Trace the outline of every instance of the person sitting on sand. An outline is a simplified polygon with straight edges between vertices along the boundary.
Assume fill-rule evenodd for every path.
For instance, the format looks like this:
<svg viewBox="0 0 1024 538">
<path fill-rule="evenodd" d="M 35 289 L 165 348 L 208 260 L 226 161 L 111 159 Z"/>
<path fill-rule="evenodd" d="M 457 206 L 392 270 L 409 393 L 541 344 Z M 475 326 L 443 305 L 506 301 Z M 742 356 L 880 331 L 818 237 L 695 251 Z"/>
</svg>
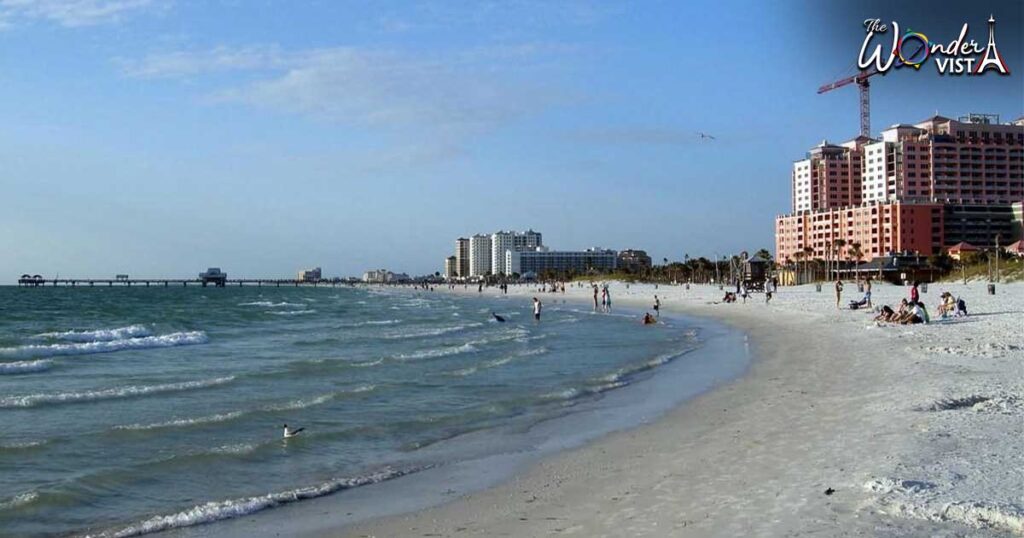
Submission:
<svg viewBox="0 0 1024 538">
<path fill-rule="evenodd" d="M 899 324 L 916 324 L 927 323 L 927 313 L 919 301 L 911 304 L 909 311 L 904 316 L 900 318 Z"/>
<path fill-rule="evenodd" d="M 907 313 L 910 307 L 910 305 L 907 299 L 903 298 L 896 312 L 899 317 Z"/>
<path fill-rule="evenodd" d="M 956 302 L 952 295 L 948 292 L 943 292 L 940 296 L 941 301 L 937 308 L 937 311 L 941 318 L 945 318 L 952 314 L 956 308 Z"/>
<path fill-rule="evenodd" d="M 896 312 L 888 305 L 884 305 L 881 309 L 879 315 L 874 318 L 875 321 L 882 322 L 890 322 L 896 316 Z"/>
<path fill-rule="evenodd" d="M 647 311 L 644 315 L 642 322 L 644 325 L 648 325 L 657 323 L 656 319 L 648 312 Z"/>
</svg>

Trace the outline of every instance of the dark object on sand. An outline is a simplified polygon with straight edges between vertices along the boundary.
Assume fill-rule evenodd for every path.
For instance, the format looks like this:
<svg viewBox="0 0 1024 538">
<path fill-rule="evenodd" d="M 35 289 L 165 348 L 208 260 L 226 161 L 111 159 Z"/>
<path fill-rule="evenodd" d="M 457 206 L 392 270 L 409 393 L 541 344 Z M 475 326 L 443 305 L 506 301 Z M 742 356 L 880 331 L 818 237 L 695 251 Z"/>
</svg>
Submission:
<svg viewBox="0 0 1024 538">
<path fill-rule="evenodd" d="M 828 496 L 832 495 L 836 490 L 832 489 L 834 488 L 828 487 L 824 492 L 825 495 Z"/>
<path fill-rule="evenodd" d="M 492 312 L 492 316 L 494 317 L 497 322 L 503 323 L 506 321 L 504 317 L 501 316 L 496 314 L 497 313 Z"/>
</svg>

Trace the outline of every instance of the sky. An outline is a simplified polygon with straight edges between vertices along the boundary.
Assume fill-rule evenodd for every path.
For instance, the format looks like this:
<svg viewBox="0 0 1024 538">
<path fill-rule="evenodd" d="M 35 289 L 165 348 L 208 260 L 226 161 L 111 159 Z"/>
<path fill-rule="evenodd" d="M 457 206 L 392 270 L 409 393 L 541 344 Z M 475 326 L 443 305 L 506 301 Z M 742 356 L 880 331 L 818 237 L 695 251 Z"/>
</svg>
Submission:
<svg viewBox="0 0 1024 538">
<path fill-rule="evenodd" d="M 363 2 L 339 0 L 0 0 L 0 282 L 14 282 L 21 273 L 68 277 L 185 277 L 215 265 L 238 277 L 284 277 L 317 265 L 329 276 L 349 276 L 380 267 L 419 275 L 441 270 L 458 237 L 504 229 L 539 230 L 550 247 L 569 251 L 590 247 L 646 249 L 655 259 L 722 255 L 773 247 L 773 217 L 789 212 L 791 163 L 824 139 L 843 142 L 859 132 L 857 94 L 854 85 L 818 96 L 819 85 L 853 74 L 867 18 L 894 20 L 939 42 L 951 41 L 967 21 L 970 38 L 986 43 L 988 15 L 995 15 L 997 43 L 1011 74 L 970 77 L 939 76 L 932 63 L 872 79 L 872 131 L 941 114 L 996 113 L 1007 121 L 1024 115 L 1024 5 L 1020 2 L 743 1 L 723 0 L 616 2 L 510 0 L 495 2 Z"/>
</svg>

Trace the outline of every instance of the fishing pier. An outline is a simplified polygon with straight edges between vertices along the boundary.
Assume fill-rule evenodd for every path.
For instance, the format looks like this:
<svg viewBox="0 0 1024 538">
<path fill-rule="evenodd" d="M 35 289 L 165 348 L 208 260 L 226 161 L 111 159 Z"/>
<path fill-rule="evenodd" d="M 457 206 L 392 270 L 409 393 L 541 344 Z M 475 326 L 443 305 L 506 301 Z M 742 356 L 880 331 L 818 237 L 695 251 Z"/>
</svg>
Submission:
<svg viewBox="0 0 1024 538">
<path fill-rule="evenodd" d="M 133 279 L 126 275 L 117 275 L 113 278 L 46 278 L 40 275 L 23 274 L 18 280 L 18 287 L 86 287 L 105 286 L 144 287 L 199 286 L 203 287 L 252 286 L 260 287 L 303 286 L 336 286 L 346 282 L 337 280 L 263 279 L 249 279 L 245 278 L 231 279 L 217 268 L 211 268 L 194 278 L 179 279 L 167 278 L 155 278 Z"/>
</svg>

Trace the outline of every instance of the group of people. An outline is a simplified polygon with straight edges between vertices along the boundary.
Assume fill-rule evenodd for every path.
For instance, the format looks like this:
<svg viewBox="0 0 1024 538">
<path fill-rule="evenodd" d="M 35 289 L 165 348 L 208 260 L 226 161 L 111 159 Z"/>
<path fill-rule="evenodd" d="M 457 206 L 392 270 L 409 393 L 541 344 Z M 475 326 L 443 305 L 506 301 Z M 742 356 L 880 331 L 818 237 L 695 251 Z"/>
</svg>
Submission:
<svg viewBox="0 0 1024 538">
<path fill-rule="evenodd" d="M 909 295 L 909 300 L 904 297 L 896 310 L 887 305 L 882 306 L 879 314 L 875 317 L 875 321 L 899 324 L 914 324 L 927 323 L 931 321 L 926 307 L 920 299 L 919 282 L 913 282 Z M 943 292 L 940 296 L 941 301 L 936 310 L 942 319 L 951 316 L 960 317 L 968 315 L 966 303 L 962 298 L 955 298 L 950 292 Z"/>
<path fill-rule="evenodd" d="M 599 288 L 598 284 L 592 284 L 594 310 L 607 313 L 611 312 L 612 301 L 609 286 L 605 284 Z M 599 304 L 599 293 L 600 295 L 600 307 Z"/>
<path fill-rule="evenodd" d="M 892 323 L 897 324 L 917 324 L 930 322 L 930 318 L 924 303 L 918 302 L 908 301 L 905 297 L 897 310 L 893 310 L 890 306 L 886 305 L 883 306 L 878 316 L 875 317 L 875 321 Z"/>
</svg>

